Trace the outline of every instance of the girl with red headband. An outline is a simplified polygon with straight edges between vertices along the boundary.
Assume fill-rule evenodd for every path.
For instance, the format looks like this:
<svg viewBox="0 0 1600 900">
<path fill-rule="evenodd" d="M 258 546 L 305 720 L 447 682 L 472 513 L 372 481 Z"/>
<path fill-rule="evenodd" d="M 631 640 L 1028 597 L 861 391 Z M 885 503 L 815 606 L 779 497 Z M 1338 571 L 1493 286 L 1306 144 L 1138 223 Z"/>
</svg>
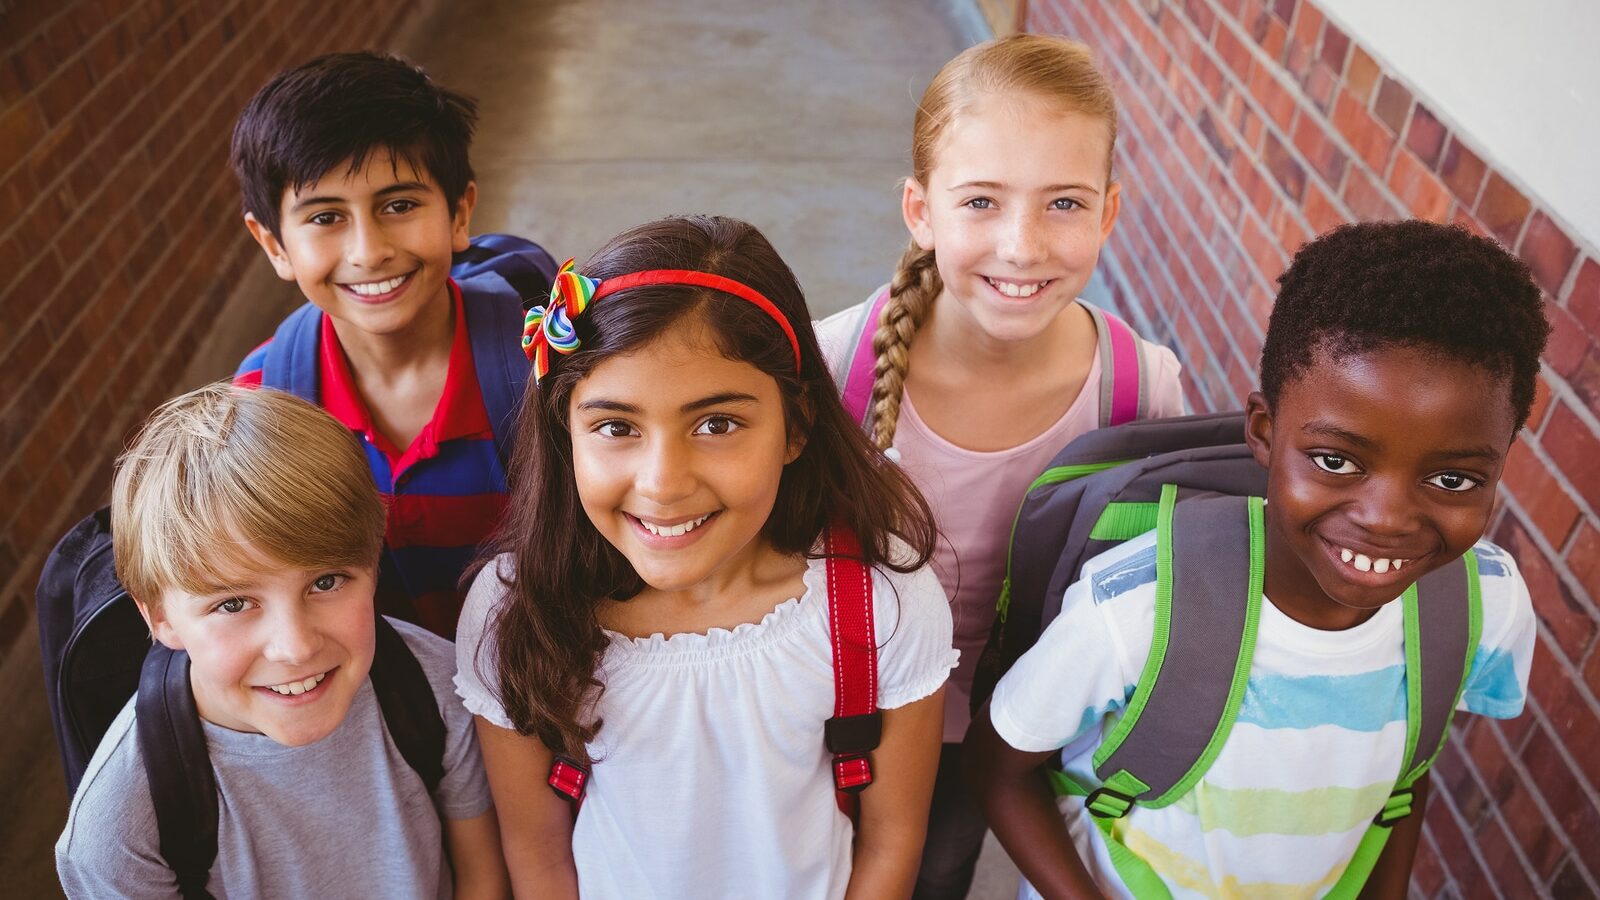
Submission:
<svg viewBox="0 0 1600 900">
<path fill-rule="evenodd" d="M 943 716 L 942 687 L 956 660 L 946 597 L 927 564 L 935 539 L 930 510 L 914 486 L 876 450 L 845 413 L 820 354 L 801 292 L 790 270 L 755 228 L 729 218 L 695 217 L 650 222 L 615 238 L 579 269 L 564 267 L 548 304 L 529 313 L 524 345 L 534 366 L 516 438 L 509 513 L 493 557 L 469 592 L 458 631 L 458 693 L 475 716 L 513 880 L 519 895 L 607 897 L 908 897 L 921 850 Z"/>
</svg>

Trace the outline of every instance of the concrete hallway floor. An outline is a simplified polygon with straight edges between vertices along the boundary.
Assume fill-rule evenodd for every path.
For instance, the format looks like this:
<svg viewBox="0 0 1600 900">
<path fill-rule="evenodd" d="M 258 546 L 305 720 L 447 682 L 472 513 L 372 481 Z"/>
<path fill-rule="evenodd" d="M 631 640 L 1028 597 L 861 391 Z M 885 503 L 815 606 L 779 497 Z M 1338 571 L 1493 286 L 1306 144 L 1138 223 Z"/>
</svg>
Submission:
<svg viewBox="0 0 1600 900">
<path fill-rule="evenodd" d="M 744 218 L 759 226 L 794 269 L 817 318 L 855 303 L 888 278 L 907 238 L 900 220 L 898 180 L 908 172 L 910 131 L 915 101 L 940 64 L 985 34 L 973 0 L 805 0 L 799 2 L 731 0 L 535 0 L 449 0 L 427 21 L 415 23 L 398 49 L 448 85 L 478 98 L 481 118 L 473 153 L 480 195 L 472 231 L 505 231 L 533 238 L 559 258 L 584 258 L 612 235 L 648 219 L 675 213 L 716 213 Z M 36 649 L 14 654 L 5 668 L 33 699 L 10 707 L 0 750 L 8 775 L 0 781 L 11 814 L 0 828 L 0 878 L 9 896 L 59 896 L 50 851 L 65 819 L 66 797 L 43 699 Z M 223 377 L 298 299 L 258 261 L 220 327 L 186 377 L 186 387 Z M 971 898 L 993 900 L 1015 896 L 1016 872 L 990 837 Z"/>
</svg>

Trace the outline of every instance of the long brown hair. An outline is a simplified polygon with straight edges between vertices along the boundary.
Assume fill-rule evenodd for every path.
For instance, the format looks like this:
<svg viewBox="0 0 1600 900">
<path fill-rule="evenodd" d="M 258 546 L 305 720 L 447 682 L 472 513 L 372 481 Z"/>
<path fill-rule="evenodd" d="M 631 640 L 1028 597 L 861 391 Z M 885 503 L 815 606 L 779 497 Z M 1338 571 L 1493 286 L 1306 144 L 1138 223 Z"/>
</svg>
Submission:
<svg viewBox="0 0 1600 900">
<path fill-rule="evenodd" d="M 788 427 L 806 438 L 801 454 L 782 471 L 777 498 L 761 534 L 780 553 L 812 556 L 825 528 L 838 521 L 860 538 L 863 563 L 906 573 L 922 566 L 931 556 L 936 535 L 930 508 L 907 477 L 875 449 L 843 408 L 813 332 L 811 318 L 793 273 L 756 227 L 727 217 L 698 216 L 663 219 L 637 227 L 611 240 L 579 268 L 584 275 L 601 280 L 647 269 L 688 269 L 722 275 L 760 291 L 786 316 L 799 341 L 801 365 L 796 373 L 793 349 L 777 323 L 752 304 L 708 288 L 656 285 L 629 288 L 598 301 L 573 321 L 582 348 L 568 356 L 553 355 L 551 371 L 540 382 L 528 381 L 509 476 L 512 502 L 492 550 L 512 554 L 507 596 L 493 625 L 498 651 L 496 666 L 501 704 L 519 733 L 536 736 L 551 750 L 580 757 L 601 726 L 593 708 L 603 688 L 595 672 L 608 642 L 596 617 L 601 600 L 629 600 L 646 587 L 625 557 L 604 539 L 582 510 L 575 480 L 568 410 L 573 387 L 605 360 L 644 347 L 688 315 L 699 317 L 726 358 L 749 363 L 778 382 Z"/>
<path fill-rule="evenodd" d="M 926 90 L 915 114 L 912 150 L 912 176 L 925 190 L 939 149 L 951 122 L 983 97 L 1021 94 L 1059 102 L 1063 107 L 1107 122 L 1110 138 L 1107 165 L 1109 175 L 1117 128 L 1116 102 L 1109 81 L 1096 65 L 1091 51 L 1082 43 L 1059 37 L 1033 34 L 1018 34 L 972 46 L 943 66 Z M 880 449 L 892 446 L 902 400 L 911 342 L 943 288 L 933 249 L 924 250 L 912 239 L 890 282 L 890 295 L 874 334 L 875 372 L 870 404 L 873 441 Z"/>
</svg>

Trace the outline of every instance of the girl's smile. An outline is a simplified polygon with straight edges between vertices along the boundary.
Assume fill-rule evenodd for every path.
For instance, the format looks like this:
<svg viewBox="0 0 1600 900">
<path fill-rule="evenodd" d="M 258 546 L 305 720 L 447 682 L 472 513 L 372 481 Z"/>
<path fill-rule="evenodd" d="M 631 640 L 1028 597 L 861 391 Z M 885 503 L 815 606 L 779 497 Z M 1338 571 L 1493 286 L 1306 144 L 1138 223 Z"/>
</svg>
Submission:
<svg viewBox="0 0 1600 900">
<path fill-rule="evenodd" d="M 774 551 L 761 534 L 774 505 L 785 466 L 797 456 L 803 443 L 791 437 L 778 382 L 752 365 L 726 358 L 708 337 L 704 324 L 692 316 L 637 350 L 606 359 L 574 387 L 569 404 L 574 473 L 581 506 L 600 534 L 623 554 L 649 588 L 667 592 L 685 591 L 702 599 L 720 596 L 728 586 L 743 584 Z"/>
</svg>

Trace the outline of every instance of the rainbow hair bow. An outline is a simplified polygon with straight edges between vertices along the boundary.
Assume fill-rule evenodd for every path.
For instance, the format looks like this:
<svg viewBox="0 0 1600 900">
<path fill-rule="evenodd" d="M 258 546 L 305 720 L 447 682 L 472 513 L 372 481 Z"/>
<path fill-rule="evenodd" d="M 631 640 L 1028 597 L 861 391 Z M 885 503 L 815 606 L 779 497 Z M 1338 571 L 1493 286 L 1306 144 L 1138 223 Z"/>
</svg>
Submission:
<svg viewBox="0 0 1600 900">
<path fill-rule="evenodd" d="M 536 382 L 548 373 L 550 366 L 549 351 L 553 350 L 567 356 L 582 346 L 572 322 L 573 318 L 582 314 L 592 302 L 599 282 L 574 271 L 574 259 L 570 258 L 563 263 L 555 277 L 547 305 L 532 307 L 525 317 L 522 346 L 533 367 L 533 374 Z"/>
</svg>

